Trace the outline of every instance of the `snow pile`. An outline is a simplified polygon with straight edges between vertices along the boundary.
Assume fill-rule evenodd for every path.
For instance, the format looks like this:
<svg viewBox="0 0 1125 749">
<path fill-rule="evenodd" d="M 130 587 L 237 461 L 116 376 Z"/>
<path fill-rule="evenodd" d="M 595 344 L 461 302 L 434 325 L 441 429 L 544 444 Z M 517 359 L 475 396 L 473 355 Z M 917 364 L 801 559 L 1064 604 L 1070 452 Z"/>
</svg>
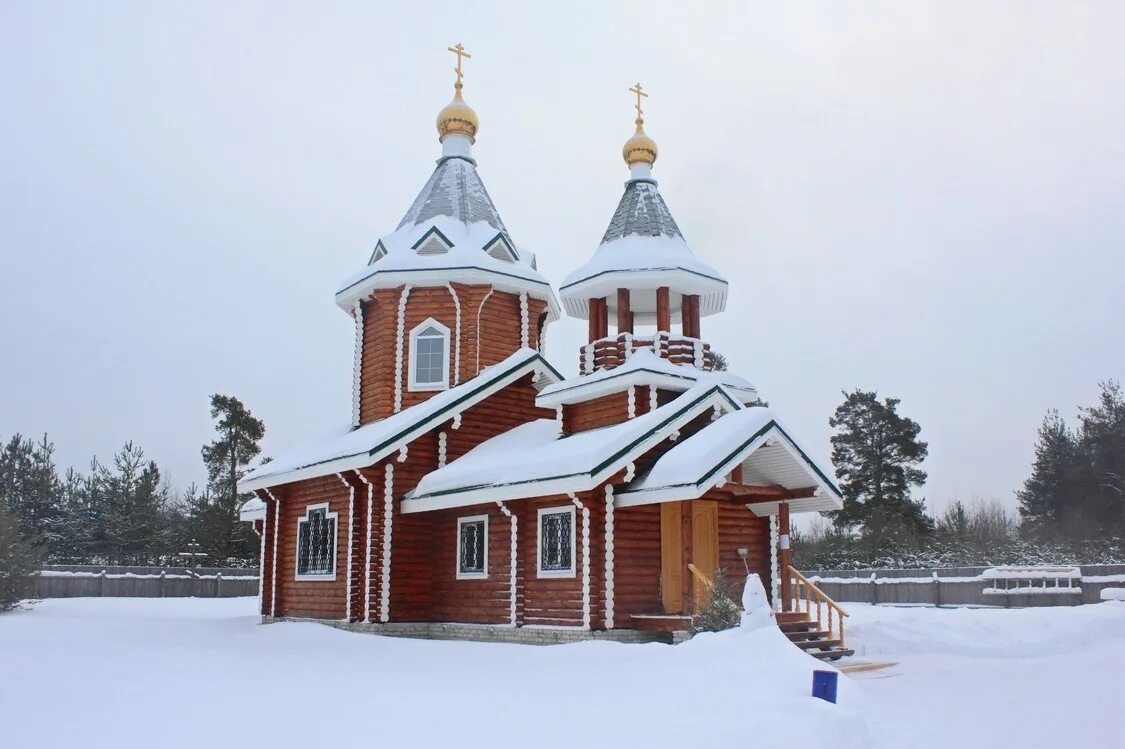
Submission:
<svg viewBox="0 0 1125 749">
<path fill-rule="evenodd" d="M 743 615 L 741 627 L 753 629 L 761 628 L 773 623 L 772 610 L 763 585 L 758 573 L 752 573 L 747 576 L 744 586 L 742 598 Z"/>
<path fill-rule="evenodd" d="M 0 681 L 0 714 L 7 716 L 5 742 L 16 747 L 136 747 L 267 746 L 285 748 L 373 746 L 420 747 L 645 747 L 649 749 L 727 746 L 784 746 L 798 736 L 802 745 L 855 749 L 872 746 L 860 688 L 842 679 L 837 706 L 811 697 L 812 671 L 824 666 L 795 647 L 773 626 L 702 635 L 679 647 L 591 642 L 550 647 L 399 639 L 349 633 L 316 624 L 257 625 L 253 599 L 48 599 L 30 610 L 0 617 L 0 652 L 4 652 L 4 679 Z"/>
<path fill-rule="evenodd" d="M 850 615 L 845 624 L 845 632 L 849 647 L 855 648 L 857 656 L 898 656 L 906 654 L 937 654 L 982 657 L 1008 658 L 1070 653 L 1096 648 L 1109 642 L 1120 641 L 1125 635 L 1125 605 L 1115 602 L 1071 607 L 1039 607 L 1012 609 L 984 608 L 947 608 L 879 606 L 857 603 L 845 604 Z"/>
<path fill-rule="evenodd" d="M 1106 601 L 1116 601 L 1125 602 L 1125 588 L 1105 588 L 1100 593 L 1101 600 Z"/>
</svg>

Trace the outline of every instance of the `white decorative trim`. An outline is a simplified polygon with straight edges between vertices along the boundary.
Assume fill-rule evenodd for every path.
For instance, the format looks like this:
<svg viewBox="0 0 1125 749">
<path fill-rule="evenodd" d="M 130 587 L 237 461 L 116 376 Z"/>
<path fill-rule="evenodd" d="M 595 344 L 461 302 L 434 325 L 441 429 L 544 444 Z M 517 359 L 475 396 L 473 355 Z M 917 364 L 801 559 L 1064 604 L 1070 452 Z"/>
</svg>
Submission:
<svg viewBox="0 0 1125 749">
<path fill-rule="evenodd" d="M 582 347 L 582 374 L 591 374 L 594 370 L 594 350 L 595 348 L 594 343 L 588 343 Z"/>
<path fill-rule="evenodd" d="M 446 285 L 452 296 L 455 307 L 455 337 L 454 348 L 455 354 L 452 381 L 454 385 L 459 384 L 460 380 L 461 350 L 461 305 L 457 294 L 451 283 L 447 283 Z"/>
<path fill-rule="evenodd" d="M 381 575 L 380 620 L 385 623 L 389 621 L 390 607 L 391 577 L 391 551 L 393 523 L 393 490 L 394 468 L 393 464 L 388 463 L 385 468 L 384 503 L 383 546 Z"/>
<path fill-rule="evenodd" d="M 447 432 L 441 431 L 438 435 L 438 467 L 444 467 L 447 462 L 447 447 L 448 437 Z"/>
<path fill-rule="evenodd" d="M 361 380 L 363 349 L 364 327 L 364 314 L 361 300 L 357 300 L 353 307 L 353 314 L 355 321 L 354 359 L 353 378 L 353 395 L 352 426 L 360 425 L 361 399 Z"/>
<path fill-rule="evenodd" d="M 267 546 L 266 542 L 269 529 L 267 528 L 268 512 L 263 517 L 263 526 L 260 535 L 260 549 L 258 599 L 258 609 L 260 614 L 265 615 L 263 597 L 265 576 L 266 562 L 265 554 Z"/>
<path fill-rule="evenodd" d="M 582 511 L 582 559 L 583 571 L 582 575 L 583 615 L 583 626 L 589 630 L 591 623 L 590 546 L 590 510 L 573 494 L 569 494 L 572 503 Z"/>
<path fill-rule="evenodd" d="M 519 296 L 521 320 L 520 341 L 522 348 L 530 348 L 530 340 L 529 336 L 530 332 L 529 315 L 528 296 L 527 292 L 522 292 Z"/>
<path fill-rule="evenodd" d="M 374 486 L 363 474 L 360 470 L 354 469 L 357 478 L 367 486 L 366 535 L 366 545 L 364 575 L 364 612 L 363 621 L 366 623 L 370 622 L 372 553 L 373 543 L 372 533 L 373 523 L 373 498 Z"/>
<path fill-rule="evenodd" d="M 462 415 L 460 411 L 453 416 L 452 423 L 452 429 L 457 431 L 460 427 L 462 422 Z"/>
<path fill-rule="evenodd" d="M 480 365 L 481 357 L 480 355 L 481 349 L 480 345 L 481 341 L 481 318 L 484 305 L 492 295 L 494 291 L 494 287 L 490 287 L 488 292 L 482 299 L 478 309 L 476 324 L 476 373 L 479 373 L 481 369 Z"/>
<path fill-rule="evenodd" d="M 542 356 L 546 357 L 546 337 L 548 325 L 547 321 L 545 319 L 539 330 L 538 351 Z"/>
<path fill-rule="evenodd" d="M 404 443 L 400 448 L 396 459 L 398 463 L 403 463 L 407 460 L 408 456 L 409 447 L 409 443 Z"/>
<path fill-rule="evenodd" d="M 630 386 L 627 392 L 627 418 L 632 419 L 636 417 L 636 386 Z"/>
<path fill-rule="evenodd" d="M 605 490 L 605 501 L 606 505 L 605 516 L 605 629 L 614 629 L 614 560 L 615 556 L 614 545 L 614 502 L 612 485 L 606 485 Z"/>
<path fill-rule="evenodd" d="M 271 584 L 271 616 L 276 616 L 277 612 L 277 578 L 278 556 L 278 543 L 280 527 L 280 502 L 267 487 L 264 490 L 269 497 L 274 501 L 274 533 L 272 559 Z"/>
<path fill-rule="evenodd" d="M 489 516 L 484 514 L 457 518 L 456 548 L 455 555 L 455 580 L 472 580 L 487 579 L 489 574 Z M 484 523 L 484 559 L 483 572 L 462 572 L 460 568 L 461 536 L 463 524 L 481 521 Z"/>
<path fill-rule="evenodd" d="M 408 385 L 410 391 L 436 391 L 448 389 L 450 380 L 450 360 L 451 336 L 449 328 L 435 318 L 431 317 L 416 325 L 410 332 L 409 339 Z M 443 353 L 444 365 L 442 371 L 442 379 L 438 382 L 419 382 L 417 374 L 417 342 L 423 330 L 433 327 L 440 335 L 443 341 Z"/>
<path fill-rule="evenodd" d="M 562 435 L 564 431 L 563 410 L 563 407 L 560 405 L 556 406 L 555 413 L 555 417 L 558 433 L 560 435 Z"/>
<path fill-rule="evenodd" d="M 698 369 L 703 369 L 704 363 L 704 352 L 703 341 L 696 339 L 693 344 L 693 357 L 694 359 L 693 364 Z"/>
<path fill-rule="evenodd" d="M 713 410 L 713 411 L 709 420 L 713 422 L 719 419 L 723 414 L 722 409 L 717 405 Z"/>
<path fill-rule="evenodd" d="M 634 479 L 636 474 L 635 471 L 636 467 L 634 462 L 630 462 L 625 466 L 624 482 L 626 483 L 630 482 Z"/>
<path fill-rule="evenodd" d="M 510 519 L 510 555 L 509 576 L 510 622 L 511 626 L 517 626 L 517 569 L 518 557 L 517 553 L 518 531 L 518 519 L 503 502 L 496 502 L 502 513 Z"/>
<path fill-rule="evenodd" d="M 329 501 L 306 505 L 304 517 L 297 517 L 297 531 L 295 548 L 294 571 L 296 581 L 327 582 L 336 581 L 338 570 L 337 556 L 339 539 L 338 512 L 332 512 Z M 325 510 L 325 519 L 333 524 L 333 549 L 331 550 L 332 570 L 331 574 L 317 573 L 300 573 L 299 568 L 301 556 L 300 539 L 300 526 L 302 522 L 308 522 L 311 512 L 321 509 Z"/>
<path fill-rule="evenodd" d="M 771 585 L 772 607 L 775 612 L 781 610 L 780 591 L 780 577 L 778 551 L 779 537 L 779 516 L 775 514 L 769 516 Z"/>
<path fill-rule="evenodd" d="M 623 334 L 624 352 L 624 357 L 626 360 L 630 358 L 634 352 L 634 345 L 633 336 L 631 332 L 626 332 Z"/>
<path fill-rule="evenodd" d="M 346 584 L 346 604 L 344 621 L 351 621 L 352 615 L 352 603 L 353 551 L 355 526 L 354 519 L 354 509 L 355 487 L 346 480 L 341 472 L 336 475 L 349 491 L 349 515 Z"/>
<path fill-rule="evenodd" d="M 658 390 L 654 385 L 649 385 L 649 412 L 655 410 L 659 407 L 658 398 Z"/>
<path fill-rule="evenodd" d="M 556 506 L 545 508 L 539 508 L 537 516 L 537 536 L 536 559 L 537 577 L 542 578 L 575 578 L 577 573 L 576 554 L 576 508 L 572 506 Z M 569 512 L 571 519 L 570 527 L 571 535 L 571 564 L 569 570 L 542 570 L 542 516 L 548 514 L 560 514 L 564 512 Z"/>
<path fill-rule="evenodd" d="M 675 429 L 669 436 L 670 442 L 675 442 L 679 439 L 680 435 L 679 429 Z"/>
<path fill-rule="evenodd" d="M 408 297 L 412 288 L 409 284 L 404 286 L 401 294 L 398 308 L 396 332 L 395 374 L 394 387 L 394 397 L 393 410 L 396 413 L 402 410 L 402 375 L 403 361 L 405 314 Z"/>
</svg>

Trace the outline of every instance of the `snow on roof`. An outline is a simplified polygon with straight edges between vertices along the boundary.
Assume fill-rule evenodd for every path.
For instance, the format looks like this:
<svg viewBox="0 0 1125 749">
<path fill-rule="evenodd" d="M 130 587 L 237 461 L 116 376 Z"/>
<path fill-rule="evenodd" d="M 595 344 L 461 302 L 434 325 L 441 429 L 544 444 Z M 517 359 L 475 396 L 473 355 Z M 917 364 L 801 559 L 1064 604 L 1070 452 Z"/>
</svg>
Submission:
<svg viewBox="0 0 1125 749">
<path fill-rule="evenodd" d="M 826 506 L 814 509 L 840 509 L 840 492 L 828 477 L 792 439 L 779 423 L 771 410 L 764 407 L 751 407 L 725 414 L 695 434 L 680 442 L 659 458 L 648 473 L 618 495 L 623 505 L 697 497 L 719 483 L 738 465 L 742 465 L 742 484 L 758 486 L 777 486 L 791 490 L 814 488 L 821 490 L 816 498 Z"/>
<path fill-rule="evenodd" d="M 601 369 L 589 374 L 579 375 L 551 385 L 543 389 L 537 398 L 537 405 L 546 407 L 579 402 L 621 391 L 633 385 L 652 384 L 674 390 L 686 390 L 698 383 L 720 385 L 728 389 L 741 402 L 748 403 L 758 400 L 758 392 L 750 382 L 734 374 L 723 371 L 707 372 L 688 364 L 677 364 L 658 356 L 650 348 L 642 348 L 634 351 L 624 363 L 612 369 Z"/>
<path fill-rule="evenodd" d="M 697 385 L 690 390 L 664 406 L 621 423 L 562 437 L 557 420 L 539 420 L 525 424 L 484 442 L 457 459 L 426 475 L 403 504 L 403 512 L 416 512 L 477 503 L 589 490 L 708 408 L 735 409 L 741 406 L 718 386 Z"/>
<path fill-rule="evenodd" d="M 239 511 L 240 520 L 245 521 L 251 521 L 265 518 L 266 510 L 266 505 L 259 497 L 252 497 L 242 504 Z"/>
<path fill-rule="evenodd" d="M 391 288 L 407 283 L 462 281 L 468 283 L 490 283 L 504 290 L 516 292 L 526 291 L 548 302 L 555 317 L 559 314 L 558 303 L 548 281 L 535 267 L 535 255 L 513 243 L 471 160 L 455 157 L 442 159 L 427 183 L 395 231 L 380 238 L 368 265 L 344 279 L 336 292 L 336 302 L 345 309 L 375 288 Z M 488 251 L 499 239 L 517 255 L 512 262 L 489 255 Z M 423 240 L 431 233 L 442 241 L 435 252 L 419 252 Z"/>
<path fill-rule="evenodd" d="M 248 473 L 239 484 L 240 491 L 248 491 L 371 465 L 440 423 L 447 420 L 534 370 L 548 381 L 558 381 L 562 376 L 534 350 L 524 348 L 514 353 L 502 362 L 486 368 L 473 378 L 432 396 L 425 401 L 386 418 L 354 429 L 341 429 L 290 451 Z"/>
<path fill-rule="evenodd" d="M 634 180 L 629 182 L 599 246 L 591 259 L 567 276 L 559 288 L 570 315 L 584 316 L 585 303 L 580 301 L 590 296 L 604 296 L 622 284 L 620 274 L 629 274 L 629 288 L 674 286 L 679 294 L 700 294 L 702 315 L 721 311 L 725 305 L 727 281 L 716 269 L 695 257 L 685 241 L 653 180 Z"/>
</svg>

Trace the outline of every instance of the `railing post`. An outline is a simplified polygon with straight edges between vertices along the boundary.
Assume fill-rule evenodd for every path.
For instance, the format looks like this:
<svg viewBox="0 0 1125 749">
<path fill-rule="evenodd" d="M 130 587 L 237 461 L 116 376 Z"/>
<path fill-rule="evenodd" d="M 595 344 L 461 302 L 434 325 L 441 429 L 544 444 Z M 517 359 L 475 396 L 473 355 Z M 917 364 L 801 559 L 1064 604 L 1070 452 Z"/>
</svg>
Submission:
<svg viewBox="0 0 1125 749">
<path fill-rule="evenodd" d="M 790 569 L 791 561 L 791 554 L 789 537 L 790 529 L 790 515 L 788 502 L 780 502 L 778 508 L 779 536 L 779 567 L 782 572 L 781 579 L 782 612 L 790 611 L 791 577 Z"/>
</svg>

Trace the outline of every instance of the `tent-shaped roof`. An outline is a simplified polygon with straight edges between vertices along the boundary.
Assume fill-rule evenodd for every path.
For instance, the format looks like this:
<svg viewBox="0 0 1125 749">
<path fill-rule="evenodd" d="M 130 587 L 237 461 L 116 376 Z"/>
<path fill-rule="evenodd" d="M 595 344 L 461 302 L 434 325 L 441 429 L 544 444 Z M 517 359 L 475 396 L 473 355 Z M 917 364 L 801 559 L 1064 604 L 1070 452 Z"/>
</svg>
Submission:
<svg viewBox="0 0 1125 749">
<path fill-rule="evenodd" d="M 561 380 L 561 376 L 541 355 L 530 349 L 520 349 L 498 364 L 485 368 L 476 376 L 389 417 L 357 428 L 340 430 L 288 452 L 248 473 L 239 484 L 240 491 L 249 491 L 372 465 L 437 425 L 453 418 L 468 408 L 530 373 L 537 372 L 543 384 Z"/>
</svg>

